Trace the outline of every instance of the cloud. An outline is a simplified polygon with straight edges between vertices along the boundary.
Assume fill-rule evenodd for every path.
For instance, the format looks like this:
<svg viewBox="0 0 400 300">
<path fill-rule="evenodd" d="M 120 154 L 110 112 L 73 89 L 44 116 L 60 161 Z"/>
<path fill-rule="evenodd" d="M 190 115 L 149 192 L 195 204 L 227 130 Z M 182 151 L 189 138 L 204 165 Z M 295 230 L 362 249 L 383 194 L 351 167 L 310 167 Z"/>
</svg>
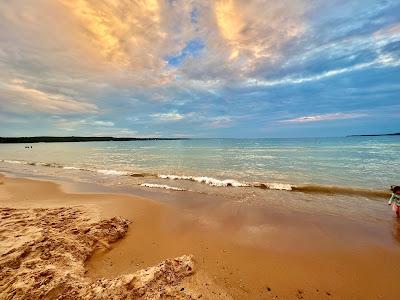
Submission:
<svg viewBox="0 0 400 300">
<path fill-rule="evenodd" d="M 263 134 L 259 130 L 267 123 L 276 124 L 276 120 L 289 120 L 293 116 L 326 116 L 320 112 L 372 111 L 376 108 L 391 108 L 397 104 L 400 91 L 397 72 L 400 66 L 400 26 L 398 18 L 399 4 L 396 0 L 362 2 L 358 0 L 341 1 L 273 0 L 130 0 L 110 1 L 82 0 L 37 1 L 0 1 L 0 112 L 12 116 L 6 124 L 3 119 L 1 130 L 6 133 L 41 132 L 85 132 L 89 134 L 120 132 L 151 135 L 184 135 L 203 136 Z M 275 131 L 291 126 L 274 126 Z M 65 120 L 56 122 L 53 116 L 58 116 Z M 315 122 L 309 121 L 310 126 L 320 126 Z M 365 119 L 364 126 L 373 126 Z M 26 120 L 30 127 L 17 120 Z M 287 123 L 302 124 L 299 120 Z"/>
<path fill-rule="evenodd" d="M 53 117 L 52 122 L 54 125 L 64 130 L 69 131 L 74 131 L 78 129 L 83 126 L 101 128 L 114 127 L 115 125 L 113 122 L 107 121 L 88 119 L 77 119 L 71 118 Z"/>
<path fill-rule="evenodd" d="M 170 112 L 166 113 L 160 113 L 152 114 L 151 117 L 160 121 L 177 121 L 181 120 L 185 118 L 185 116 L 176 112 Z"/>
<path fill-rule="evenodd" d="M 252 78 L 247 81 L 246 86 L 272 86 L 283 85 L 300 84 L 315 81 L 321 80 L 343 74 L 366 69 L 371 68 L 388 68 L 386 67 L 394 68 L 400 66 L 400 59 L 397 58 L 390 54 L 382 54 L 372 61 L 364 63 L 356 64 L 349 67 L 337 69 L 326 71 L 322 73 L 311 76 L 303 77 L 284 77 L 278 80 L 260 80 Z"/>
<path fill-rule="evenodd" d="M 74 99 L 68 96 L 62 94 L 45 92 L 32 87 L 29 87 L 25 81 L 15 79 L 8 83 L 0 84 L 0 92 L 1 106 L 8 108 L 14 111 L 20 109 L 25 110 L 25 106 L 32 110 L 44 113 L 59 114 L 68 114 L 97 113 L 97 106 L 81 99 Z"/>
<path fill-rule="evenodd" d="M 179 73 L 190 79 L 206 81 L 213 80 L 240 80 L 257 72 L 259 65 L 278 63 L 283 59 L 283 48 L 289 43 L 294 42 L 306 32 L 307 28 L 305 14 L 310 10 L 306 0 L 287 1 L 257 0 L 244 1 L 236 0 L 212 0 L 208 1 L 195 1 L 195 6 L 199 14 L 196 28 L 200 39 L 206 44 L 206 49 L 197 57 L 189 57 L 182 65 Z"/>
<path fill-rule="evenodd" d="M 51 120 L 51 124 L 64 132 L 68 134 L 92 136 L 102 136 L 129 137 L 133 137 L 138 136 L 138 132 L 134 130 L 127 128 L 115 126 L 114 122 L 100 120 L 86 119 L 65 118 L 59 117 L 53 117 Z"/>
<path fill-rule="evenodd" d="M 305 1 L 281 1 L 278 3 L 274 1 L 256 1 L 218 0 L 214 2 L 214 11 L 218 30 L 223 40 L 227 43 L 230 48 L 229 60 L 241 59 L 241 56 L 248 60 L 248 64 L 254 64 L 251 60 L 266 59 L 274 59 L 280 55 L 280 48 L 284 43 L 301 35 L 305 30 L 305 23 L 303 17 L 306 8 Z"/>
<path fill-rule="evenodd" d="M 191 2 L 182 0 L 170 1 L 148 0 L 138 0 L 104 1 L 86 0 L 72 1 L 65 0 L 61 1 L 65 8 L 65 12 L 70 18 L 72 24 L 80 28 L 85 34 L 85 39 L 80 42 L 90 45 L 88 51 L 96 57 L 99 53 L 98 62 L 107 64 L 118 71 L 123 70 L 131 75 L 131 79 L 142 84 L 163 84 L 171 79 L 170 70 L 165 69 L 167 64 L 165 57 L 174 55 L 187 45 L 192 38 L 193 28 L 190 15 L 192 8 Z"/>
<path fill-rule="evenodd" d="M 229 116 L 217 116 L 219 117 L 210 118 L 208 126 L 212 128 L 226 128 L 232 126 L 233 121 L 231 117 Z"/>
<path fill-rule="evenodd" d="M 312 122 L 331 121 L 336 120 L 351 119 L 365 117 L 368 115 L 364 113 L 328 113 L 330 114 L 311 115 L 299 117 L 291 119 L 281 120 L 277 122 L 282 123 L 307 123 Z"/>
<path fill-rule="evenodd" d="M 108 121 L 95 121 L 91 124 L 98 126 L 105 127 L 112 127 L 116 125 L 112 122 Z"/>
</svg>

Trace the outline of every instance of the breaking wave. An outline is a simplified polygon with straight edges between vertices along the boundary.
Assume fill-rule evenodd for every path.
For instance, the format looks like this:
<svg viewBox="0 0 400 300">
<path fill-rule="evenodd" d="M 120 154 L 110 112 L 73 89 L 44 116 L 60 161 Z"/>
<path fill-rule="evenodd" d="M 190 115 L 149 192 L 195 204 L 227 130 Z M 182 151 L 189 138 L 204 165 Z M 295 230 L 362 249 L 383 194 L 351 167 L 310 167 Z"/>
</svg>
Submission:
<svg viewBox="0 0 400 300">
<path fill-rule="evenodd" d="M 106 175 L 121 176 L 126 176 L 130 175 L 130 173 L 126 171 L 110 170 L 105 169 L 101 169 L 96 171 L 98 172 L 98 173 Z"/>
<path fill-rule="evenodd" d="M 209 177 L 202 176 L 198 177 L 194 176 L 189 176 L 169 175 L 158 175 L 158 177 L 162 179 L 181 180 L 187 180 L 202 183 L 208 184 L 208 185 L 217 187 L 221 187 L 225 186 L 226 187 L 230 186 L 233 187 L 250 187 L 251 185 L 249 184 L 240 182 L 236 180 L 231 179 L 221 180 Z"/>
</svg>

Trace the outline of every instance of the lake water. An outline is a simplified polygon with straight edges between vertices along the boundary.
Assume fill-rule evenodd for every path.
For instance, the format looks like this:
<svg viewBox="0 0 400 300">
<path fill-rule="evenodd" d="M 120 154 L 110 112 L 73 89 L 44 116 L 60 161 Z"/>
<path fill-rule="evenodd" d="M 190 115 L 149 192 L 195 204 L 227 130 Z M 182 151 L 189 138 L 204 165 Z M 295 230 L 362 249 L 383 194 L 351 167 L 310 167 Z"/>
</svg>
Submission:
<svg viewBox="0 0 400 300">
<path fill-rule="evenodd" d="M 400 136 L 385 136 L 379 137 L 315 138 L 291 139 L 204 139 L 161 141 L 99 142 L 77 143 L 48 143 L 32 144 L 33 148 L 26 149 L 24 144 L 0 144 L 0 159 L 6 163 L 17 163 L 36 165 L 61 167 L 65 169 L 79 169 L 111 176 L 132 174 L 165 177 L 167 181 L 173 179 L 202 180 L 211 185 L 237 185 L 257 182 L 295 185 L 310 184 L 331 185 L 375 189 L 385 189 L 394 184 L 399 184 L 400 176 L 397 170 L 400 165 Z"/>
<path fill-rule="evenodd" d="M 312 213 L 316 211 L 334 215 L 386 221 L 391 212 L 383 201 L 388 195 L 390 185 L 400 184 L 400 176 L 397 170 L 400 163 L 400 136 L 395 136 L 375 137 L 319 138 L 289 139 L 204 139 L 157 141 L 103 142 L 69 143 L 43 143 L 33 144 L 27 149 L 24 144 L 0 144 L 0 172 L 7 172 L 20 176 L 46 178 L 102 186 L 113 191 L 136 193 L 154 198 L 163 195 L 172 199 L 182 199 L 186 201 L 193 199 L 220 197 L 246 205 L 260 204 L 283 209 L 288 208 L 292 211 L 300 210 Z"/>
</svg>

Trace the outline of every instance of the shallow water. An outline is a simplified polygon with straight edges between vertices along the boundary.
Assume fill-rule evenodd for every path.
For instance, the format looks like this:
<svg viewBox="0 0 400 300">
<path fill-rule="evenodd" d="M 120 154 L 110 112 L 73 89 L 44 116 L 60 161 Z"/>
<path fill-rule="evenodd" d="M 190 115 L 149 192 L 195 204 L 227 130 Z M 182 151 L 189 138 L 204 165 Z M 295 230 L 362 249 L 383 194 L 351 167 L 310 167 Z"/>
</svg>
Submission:
<svg viewBox="0 0 400 300">
<path fill-rule="evenodd" d="M 400 165 L 400 136 L 386 136 L 382 137 L 311 138 L 297 139 L 205 139 L 162 141 L 99 142 L 83 143 L 63 143 L 33 144 L 33 148 L 25 149 L 23 144 L 0 144 L 0 160 L 48 164 L 69 169 L 79 168 L 110 175 L 143 174 L 188 176 L 213 178 L 219 180 L 231 179 L 243 183 L 260 182 L 294 184 L 315 184 L 377 189 L 385 189 L 400 179 L 395 166 Z M 214 185 L 226 185 L 215 180 Z"/>
<path fill-rule="evenodd" d="M 32 144 L 33 148 L 26 149 L 24 144 L 0 144 L 0 170 L 21 175 L 54 178 L 71 181 L 96 184 L 127 192 L 150 191 L 173 193 L 175 198 L 182 190 L 208 195 L 222 197 L 248 205 L 265 202 L 271 205 L 312 212 L 317 210 L 326 214 L 378 219 L 382 220 L 388 217 L 388 209 L 383 200 L 391 184 L 398 184 L 400 177 L 393 166 L 400 164 L 400 137 L 364 137 L 301 139 L 205 139 L 170 141 L 93 142 L 87 143 L 48 143 Z"/>
</svg>

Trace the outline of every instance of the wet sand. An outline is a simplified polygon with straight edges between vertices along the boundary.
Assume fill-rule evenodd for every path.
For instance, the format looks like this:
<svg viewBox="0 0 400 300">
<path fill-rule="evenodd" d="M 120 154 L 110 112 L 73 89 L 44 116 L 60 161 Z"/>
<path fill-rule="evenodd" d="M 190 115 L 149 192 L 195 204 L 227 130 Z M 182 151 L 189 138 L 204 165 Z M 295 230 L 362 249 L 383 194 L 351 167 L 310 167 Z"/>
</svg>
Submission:
<svg viewBox="0 0 400 300">
<path fill-rule="evenodd" d="M 132 195 L 66 193 L 59 185 L 50 182 L 4 177 L 0 177 L 0 206 L 16 208 L 51 208 L 75 206 L 82 206 L 96 218 L 107 219 L 117 216 L 132 221 L 124 238 L 115 243 L 107 251 L 96 251 L 85 264 L 86 276 L 91 279 L 106 278 L 110 279 L 156 265 L 168 258 L 193 254 L 196 276 L 189 276 L 182 284 L 203 285 L 210 290 L 209 294 L 203 294 L 203 298 L 227 298 L 229 293 L 234 299 L 396 299 L 400 291 L 400 287 L 395 281 L 400 275 L 399 223 L 393 218 L 389 209 L 387 222 L 372 220 L 354 220 L 321 214 L 304 213 L 256 203 L 241 203 L 187 193 L 171 192 L 169 198 L 175 201 L 156 201 Z"/>
</svg>

